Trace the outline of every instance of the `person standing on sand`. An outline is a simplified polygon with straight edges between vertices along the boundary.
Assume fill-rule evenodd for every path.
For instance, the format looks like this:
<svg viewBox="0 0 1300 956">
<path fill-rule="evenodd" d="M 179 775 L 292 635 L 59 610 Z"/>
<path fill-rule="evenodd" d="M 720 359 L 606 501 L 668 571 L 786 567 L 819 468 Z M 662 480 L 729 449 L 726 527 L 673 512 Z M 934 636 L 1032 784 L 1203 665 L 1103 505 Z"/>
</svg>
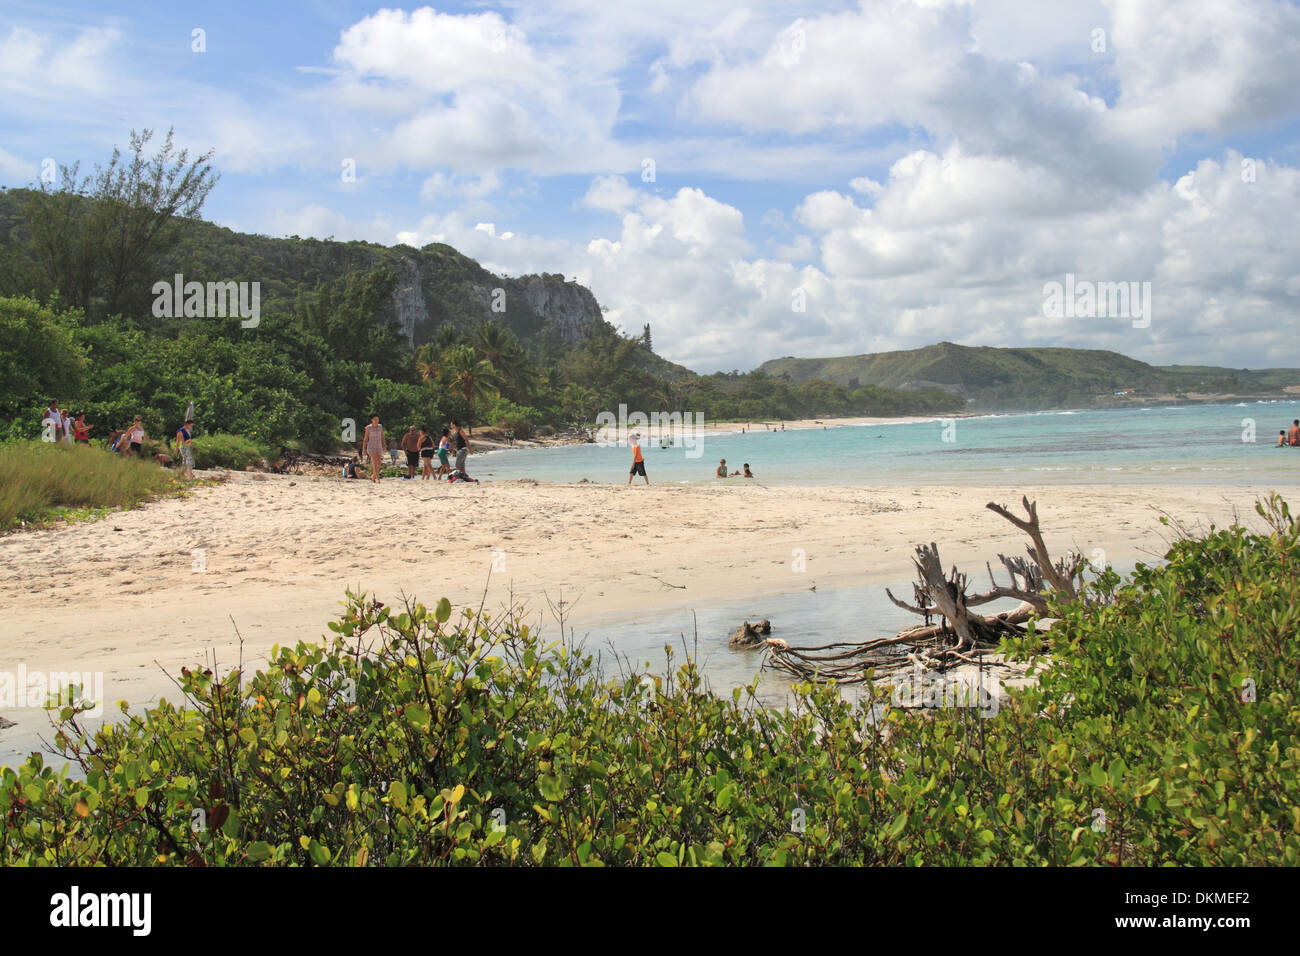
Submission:
<svg viewBox="0 0 1300 956">
<path fill-rule="evenodd" d="M 370 424 L 365 427 L 362 444 L 364 452 L 370 460 L 372 469 L 371 480 L 375 483 L 379 483 L 381 479 L 382 463 L 385 451 L 385 443 L 383 426 L 379 423 L 379 414 L 370 415 Z"/>
<path fill-rule="evenodd" d="M 640 435 L 634 432 L 628 439 L 633 451 L 633 462 L 629 473 L 628 484 L 630 487 L 634 476 L 639 475 L 643 477 L 647 486 L 649 485 L 648 477 L 646 472 L 643 454 L 640 442 Z"/>
<path fill-rule="evenodd" d="M 420 461 L 419 448 L 419 434 L 415 425 L 411 425 L 401 438 L 400 446 L 406 455 L 407 479 L 413 479 Z"/>
<path fill-rule="evenodd" d="M 421 480 L 426 480 L 433 476 L 432 464 L 434 452 L 434 440 L 430 431 L 424 427 L 420 427 L 417 438 L 418 454 L 422 465 Z"/>
<path fill-rule="evenodd" d="M 449 429 L 444 428 L 439 439 L 437 446 L 436 453 L 440 464 L 435 473 L 435 478 L 440 480 L 450 473 L 450 468 L 449 460 L 450 450 Z"/>
<path fill-rule="evenodd" d="M 176 433 L 176 443 L 182 459 L 182 476 L 190 480 L 195 477 L 193 473 L 194 461 L 192 443 L 192 437 L 193 419 L 187 419 L 185 423 Z"/>
<path fill-rule="evenodd" d="M 470 447 L 468 440 L 462 427 L 456 420 L 450 421 L 451 437 L 454 442 L 456 451 L 455 464 L 455 470 L 463 475 L 467 475 L 465 470 L 466 462 Z"/>
</svg>

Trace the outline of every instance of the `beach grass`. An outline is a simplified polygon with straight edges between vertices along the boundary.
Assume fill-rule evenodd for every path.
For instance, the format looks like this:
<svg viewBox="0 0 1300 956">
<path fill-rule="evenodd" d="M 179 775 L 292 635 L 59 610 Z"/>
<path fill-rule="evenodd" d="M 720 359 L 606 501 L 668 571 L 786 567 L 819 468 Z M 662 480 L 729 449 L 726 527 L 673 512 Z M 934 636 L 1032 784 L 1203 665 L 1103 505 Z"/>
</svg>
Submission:
<svg viewBox="0 0 1300 956">
<path fill-rule="evenodd" d="M 46 524 L 62 520 L 86 520 L 99 518 L 115 509 L 128 508 L 161 495 L 178 492 L 185 486 L 176 476 L 158 467 L 154 462 L 114 455 L 100 448 L 41 442 L 23 442 L 0 445 L 0 533 L 23 525 Z"/>
</svg>

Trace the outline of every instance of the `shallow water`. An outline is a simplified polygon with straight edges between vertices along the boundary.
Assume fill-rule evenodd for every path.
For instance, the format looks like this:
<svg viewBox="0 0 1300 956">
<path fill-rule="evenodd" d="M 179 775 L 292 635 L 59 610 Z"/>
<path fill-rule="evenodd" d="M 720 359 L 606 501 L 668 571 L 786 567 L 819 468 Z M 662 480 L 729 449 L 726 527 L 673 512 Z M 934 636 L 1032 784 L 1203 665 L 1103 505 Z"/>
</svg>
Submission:
<svg viewBox="0 0 1300 956">
<path fill-rule="evenodd" d="M 1275 447 L 1278 430 L 1300 417 L 1300 400 L 1253 403 L 994 415 L 964 419 L 765 431 L 761 424 L 753 431 L 705 435 L 696 445 L 662 448 L 652 442 L 643 448 L 651 482 L 709 483 L 721 457 L 732 471 L 749 462 L 758 482 L 765 484 L 937 485 L 978 485 L 1028 481 L 1038 484 L 1247 484 L 1289 483 L 1300 479 L 1300 449 Z M 589 444 L 576 446 L 492 452 L 470 460 L 476 478 L 502 480 L 526 477 L 553 482 L 625 482 L 632 454 L 626 446 Z M 1243 441 L 1253 424 L 1255 441 Z"/>
</svg>

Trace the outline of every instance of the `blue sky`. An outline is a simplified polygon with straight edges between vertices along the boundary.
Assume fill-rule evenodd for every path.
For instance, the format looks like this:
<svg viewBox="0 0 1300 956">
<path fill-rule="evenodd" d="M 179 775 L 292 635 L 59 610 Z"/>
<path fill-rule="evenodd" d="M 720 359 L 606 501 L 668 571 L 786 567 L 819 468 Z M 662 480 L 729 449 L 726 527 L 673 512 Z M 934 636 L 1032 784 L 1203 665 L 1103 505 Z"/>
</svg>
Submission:
<svg viewBox="0 0 1300 956">
<path fill-rule="evenodd" d="M 192 150 L 214 149 L 222 177 L 204 216 L 242 231 L 406 243 L 449 242 L 499 272 L 558 271 L 590 285 L 613 322 L 633 331 L 650 322 L 659 352 L 702 371 L 749 367 L 775 355 L 828 355 L 920 346 L 935 341 L 1110 348 L 1153 362 L 1300 365 L 1294 340 L 1300 293 L 1300 9 L 1279 0 L 1130 0 L 1063 2 L 920 0 L 825 4 L 685 2 L 610 4 L 594 0 L 388 8 L 363 3 L 51 5 L 9 0 L 0 18 L 0 185 L 21 186 L 37 178 L 42 160 L 100 162 L 136 128 L 169 128 Z M 1148 328 L 1113 317 L 1066 321 L 1043 315 L 1043 285 L 1069 273 L 1098 282 L 1151 281 L 1154 311 Z M 203 29 L 206 52 L 193 52 L 193 29 Z M 344 161 L 356 162 L 355 183 L 340 176 Z M 644 159 L 655 161 L 653 182 L 642 177 Z"/>
</svg>

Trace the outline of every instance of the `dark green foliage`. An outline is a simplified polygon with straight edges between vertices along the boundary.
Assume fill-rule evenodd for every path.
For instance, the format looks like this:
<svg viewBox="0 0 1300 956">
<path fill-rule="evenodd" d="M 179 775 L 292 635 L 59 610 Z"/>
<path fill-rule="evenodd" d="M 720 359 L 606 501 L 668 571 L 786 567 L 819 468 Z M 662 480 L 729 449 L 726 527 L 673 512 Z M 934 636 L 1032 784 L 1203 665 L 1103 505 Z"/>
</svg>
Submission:
<svg viewBox="0 0 1300 956">
<path fill-rule="evenodd" d="M 106 166 L 96 168 L 94 176 L 79 177 L 79 164 L 62 168 L 62 182 L 56 190 L 42 184 L 39 191 L 23 193 L 25 225 L 34 259 L 41 265 L 50 287 L 59 289 L 69 304 L 98 320 L 105 315 L 144 312 L 151 299 L 150 287 L 159 277 L 164 254 L 176 241 L 185 220 L 196 218 L 218 177 L 210 166 L 211 152 L 190 160 L 187 150 L 175 151 L 171 129 L 152 158 L 143 154 L 152 137 L 151 129 L 132 133 L 127 158 L 116 148 Z"/>
<path fill-rule="evenodd" d="M 60 315 L 29 298 L 0 299 L 0 419 L 26 418 L 20 425 L 27 437 L 37 437 L 40 430 L 39 421 L 48 402 L 55 398 L 66 409 L 71 396 L 81 393 L 86 364 L 84 355 L 71 330 L 75 317 Z"/>
<path fill-rule="evenodd" d="M 88 736 L 74 707 L 62 708 L 56 744 L 82 768 L 84 781 L 45 765 L 39 753 L 0 775 L 0 864 L 421 864 L 600 865 L 826 864 L 947 865 L 1295 865 L 1300 862 L 1300 720 L 1294 663 L 1300 650 L 1300 529 L 1277 499 L 1260 508 L 1270 527 L 1260 534 L 1236 526 L 1175 544 L 1162 567 L 1140 567 L 1127 583 L 1107 570 L 1087 602 L 1052 608 L 1063 622 L 1051 631 L 1052 666 L 987 719 L 971 707 L 876 711 L 842 701 L 833 687 L 798 686 L 789 710 L 765 711 L 747 687 L 717 698 L 689 663 L 667 677 L 602 674 L 592 656 L 572 647 L 542 644 L 517 613 L 495 620 L 468 610 L 453 622 L 450 604 L 379 607 L 368 597 L 352 596 L 330 644 L 273 649 L 266 669 L 253 675 L 183 672 L 184 708 L 166 702 Z M 1039 653 L 1041 634 L 1020 640 L 1023 653 Z"/>
</svg>

